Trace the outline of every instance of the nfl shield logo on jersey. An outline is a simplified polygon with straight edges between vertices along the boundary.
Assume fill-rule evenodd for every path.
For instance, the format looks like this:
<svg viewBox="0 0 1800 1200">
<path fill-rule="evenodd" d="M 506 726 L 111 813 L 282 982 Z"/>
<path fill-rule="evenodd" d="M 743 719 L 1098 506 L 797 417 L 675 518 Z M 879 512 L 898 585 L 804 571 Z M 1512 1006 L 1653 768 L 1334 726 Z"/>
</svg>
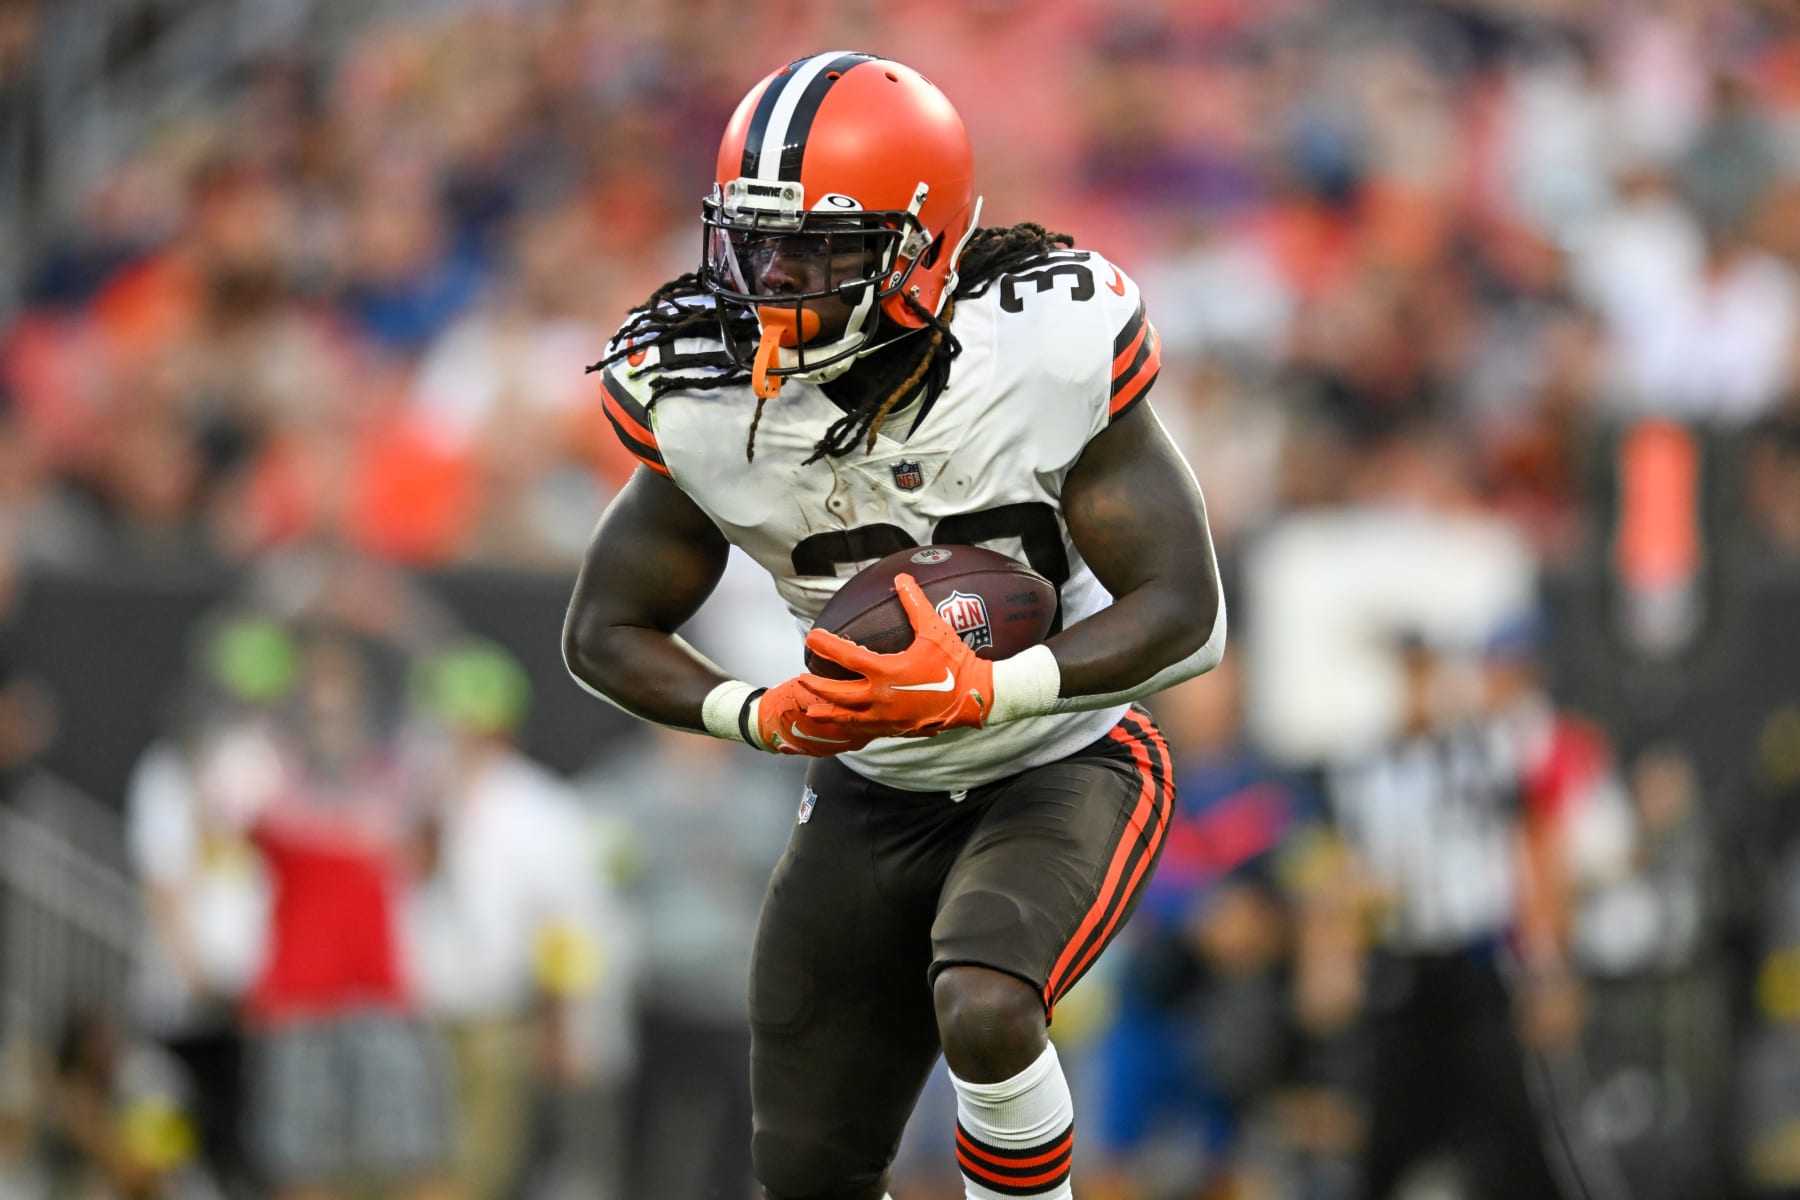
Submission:
<svg viewBox="0 0 1800 1200">
<path fill-rule="evenodd" d="M 803 792 L 798 809 L 797 822 L 802 824 L 808 822 L 814 810 L 817 800 L 817 796 L 814 790 L 809 786 L 805 786 Z"/>
<path fill-rule="evenodd" d="M 897 487 L 904 490 L 915 490 L 923 484 L 922 463 L 917 460 L 900 460 L 891 466 L 894 483 Z"/>
<path fill-rule="evenodd" d="M 971 649 L 978 650 L 992 646 L 992 632 L 984 600 L 978 595 L 955 591 L 936 605 L 936 611 L 958 634 Z"/>
</svg>

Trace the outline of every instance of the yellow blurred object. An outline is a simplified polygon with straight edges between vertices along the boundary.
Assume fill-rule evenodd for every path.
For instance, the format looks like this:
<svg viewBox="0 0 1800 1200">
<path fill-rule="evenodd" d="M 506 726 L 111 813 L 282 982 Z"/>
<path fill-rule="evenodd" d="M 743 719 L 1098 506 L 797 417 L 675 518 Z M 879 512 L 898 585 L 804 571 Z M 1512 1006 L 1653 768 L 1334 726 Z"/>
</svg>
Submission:
<svg viewBox="0 0 1800 1200">
<path fill-rule="evenodd" d="M 1758 977 L 1757 994 L 1759 1006 L 1770 1019 L 1789 1022 L 1800 1021 L 1800 948 L 1790 948 L 1771 955 L 1764 963 Z"/>
<path fill-rule="evenodd" d="M 237 876 L 252 874 L 259 868 L 259 860 L 249 842 L 241 836 L 207 831 L 202 834 L 200 845 L 202 868 L 208 873 Z"/>
<path fill-rule="evenodd" d="M 599 946 L 581 931 L 568 925 L 550 925 L 539 933 L 534 951 L 535 976 L 540 986 L 549 994 L 564 997 L 590 992 L 600 978 L 603 962 Z"/>
<path fill-rule="evenodd" d="M 1114 989 L 1090 975 L 1057 1001 L 1050 1031 L 1051 1038 L 1059 1047 L 1070 1048 L 1077 1046 L 1102 1032 L 1111 1024 L 1114 1014 Z"/>
<path fill-rule="evenodd" d="M 191 1121 L 179 1107 L 164 1098 L 152 1097 L 135 1101 L 128 1106 L 121 1117 L 121 1134 L 126 1151 L 139 1163 L 158 1173 L 167 1172 L 192 1160 L 198 1149 L 197 1135 Z"/>
<path fill-rule="evenodd" d="M 1750 1173 L 1754 1182 L 1763 1187 L 1786 1187 L 1800 1184 L 1800 1119 L 1794 1119 L 1754 1139 L 1750 1148 Z"/>
<path fill-rule="evenodd" d="M 1334 835 L 1322 829 L 1312 828 L 1303 831 L 1292 839 L 1279 858 L 1278 875 L 1283 885 L 1296 894 L 1311 892 L 1338 879 L 1345 863 L 1345 851 L 1343 845 Z"/>
<path fill-rule="evenodd" d="M 1779 785 L 1788 785 L 1800 779 L 1800 709 L 1787 705 L 1771 715 L 1762 729 L 1759 744 L 1761 764 L 1769 782 Z"/>
</svg>

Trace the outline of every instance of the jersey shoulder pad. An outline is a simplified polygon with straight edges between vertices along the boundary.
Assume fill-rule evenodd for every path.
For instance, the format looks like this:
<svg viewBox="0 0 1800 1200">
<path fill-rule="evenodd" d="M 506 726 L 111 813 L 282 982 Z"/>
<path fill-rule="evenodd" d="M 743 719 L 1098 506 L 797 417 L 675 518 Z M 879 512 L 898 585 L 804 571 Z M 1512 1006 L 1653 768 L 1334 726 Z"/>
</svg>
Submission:
<svg viewBox="0 0 1800 1200">
<path fill-rule="evenodd" d="M 995 282 L 992 289 L 1000 323 L 1019 327 L 1034 360 L 1059 380 L 1105 408 L 1101 426 L 1123 415 L 1146 396 L 1160 369 L 1160 344 L 1136 282 L 1114 263 L 1093 251 L 1065 250 L 1010 272 Z M 1002 340 L 1014 340 L 1003 330 Z"/>
</svg>

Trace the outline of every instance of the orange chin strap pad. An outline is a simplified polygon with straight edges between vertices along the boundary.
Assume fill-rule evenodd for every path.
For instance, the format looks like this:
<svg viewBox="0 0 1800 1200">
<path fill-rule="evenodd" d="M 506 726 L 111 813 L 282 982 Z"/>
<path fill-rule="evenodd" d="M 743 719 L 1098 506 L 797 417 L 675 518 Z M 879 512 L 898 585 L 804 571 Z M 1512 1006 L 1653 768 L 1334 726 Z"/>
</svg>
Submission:
<svg viewBox="0 0 1800 1200">
<path fill-rule="evenodd" d="M 796 347 L 816 336 L 820 327 L 820 317 L 812 311 L 790 306 L 762 306 L 757 311 L 763 333 L 753 361 L 752 389 L 759 398 L 766 399 L 777 395 L 783 383 L 782 377 L 769 375 L 769 370 L 778 362 L 778 349 Z M 800 328 L 796 334 L 796 321 Z"/>
</svg>

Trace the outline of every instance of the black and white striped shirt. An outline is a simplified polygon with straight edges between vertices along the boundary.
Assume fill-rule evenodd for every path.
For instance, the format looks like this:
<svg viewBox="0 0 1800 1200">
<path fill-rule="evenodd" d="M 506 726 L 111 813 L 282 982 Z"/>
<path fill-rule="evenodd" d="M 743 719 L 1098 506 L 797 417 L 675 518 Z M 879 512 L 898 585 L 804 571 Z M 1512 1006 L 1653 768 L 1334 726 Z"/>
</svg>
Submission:
<svg viewBox="0 0 1800 1200">
<path fill-rule="evenodd" d="M 1517 891 L 1515 844 L 1521 794 L 1519 760 L 1508 739 L 1496 728 L 1467 725 L 1398 741 L 1369 756 L 1335 769 L 1327 780 L 1331 807 L 1340 835 L 1360 857 L 1387 898 L 1380 929 L 1383 945 L 1402 952 L 1447 951 L 1503 935 L 1512 921 Z"/>
</svg>

